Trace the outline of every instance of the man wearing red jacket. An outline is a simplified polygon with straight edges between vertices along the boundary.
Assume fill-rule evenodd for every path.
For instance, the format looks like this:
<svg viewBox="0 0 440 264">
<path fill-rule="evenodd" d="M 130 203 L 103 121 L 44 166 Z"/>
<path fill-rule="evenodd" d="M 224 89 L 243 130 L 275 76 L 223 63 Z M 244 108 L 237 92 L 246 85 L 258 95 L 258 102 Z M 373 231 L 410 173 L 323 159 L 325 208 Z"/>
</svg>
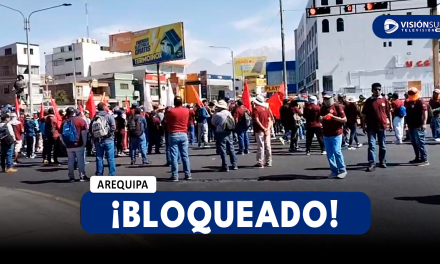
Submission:
<svg viewBox="0 0 440 264">
<path fill-rule="evenodd" d="M 44 163 L 46 163 L 50 165 L 61 165 L 58 161 L 58 154 L 57 150 L 61 149 L 60 148 L 60 137 L 59 139 L 60 133 L 59 134 L 60 128 L 60 124 L 58 121 L 53 108 L 48 109 L 48 115 L 45 120 L 45 134 L 47 138 L 47 152 L 46 154 L 47 160 L 44 160 Z M 53 158 L 54 162 L 52 164 L 52 150 L 53 152 Z"/>
</svg>

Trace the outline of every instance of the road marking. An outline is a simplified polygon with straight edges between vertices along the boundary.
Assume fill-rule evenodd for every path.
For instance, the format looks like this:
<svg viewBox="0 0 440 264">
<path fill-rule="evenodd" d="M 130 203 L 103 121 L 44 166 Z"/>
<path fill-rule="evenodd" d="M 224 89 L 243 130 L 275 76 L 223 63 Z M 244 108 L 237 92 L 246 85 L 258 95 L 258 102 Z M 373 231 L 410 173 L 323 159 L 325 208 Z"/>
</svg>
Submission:
<svg viewBox="0 0 440 264">
<path fill-rule="evenodd" d="M 54 199 L 61 202 L 68 204 L 77 208 L 80 208 L 80 203 L 71 200 L 56 196 L 41 192 L 31 190 L 2 187 L 8 189 L 12 190 L 31 194 L 51 199 Z M 143 239 L 141 239 L 139 234 L 120 234 L 127 237 L 131 240 L 139 244 L 143 247 L 153 249 L 157 249 L 154 245 L 149 242 L 148 242 Z"/>
</svg>

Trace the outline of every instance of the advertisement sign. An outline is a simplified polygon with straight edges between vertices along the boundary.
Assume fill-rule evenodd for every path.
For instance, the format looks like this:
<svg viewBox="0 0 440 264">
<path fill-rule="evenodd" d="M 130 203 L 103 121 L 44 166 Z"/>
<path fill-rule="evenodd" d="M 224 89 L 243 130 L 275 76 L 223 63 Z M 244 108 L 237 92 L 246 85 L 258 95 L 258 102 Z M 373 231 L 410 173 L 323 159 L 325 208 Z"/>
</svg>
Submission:
<svg viewBox="0 0 440 264">
<path fill-rule="evenodd" d="M 110 35 L 109 36 L 109 51 L 112 52 L 130 52 L 131 50 L 131 44 L 132 32 L 130 31 L 131 32 L 126 32 Z"/>
<path fill-rule="evenodd" d="M 280 86 L 281 85 L 266 85 L 265 87 L 265 91 L 268 93 L 272 93 L 277 92 Z"/>
<path fill-rule="evenodd" d="M 200 71 L 200 80 L 201 94 L 201 98 L 207 98 L 207 92 L 208 88 L 207 81 L 207 71 Z"/>
<path fill-rule="evenodd" d="M 267 57 L 265 56 L 261 56 L 257 57 L 251 57 L 235 58 L 234 61 L 235 76 L 237 77 L 256 76 L 262 75 L 266 75 L 266 65 Z"/>
<path fill-rule="evenodd" d="M 403 93 L 407 91 L 408 90 L 407 86 L 407 82 L 393 82 L 392 85 L 394 94 L 395 93 Z"/>
<path fill-rule="evenodd" d="M 414 87 L 418 89 L 420 93 L 422 90 L 422 82 L 418 80 L 416 81 L 408 81 L 408 88 L 410 88 Z"/>
<path fill-rule="evenodd" d="M 183 22 L 180 22 L 172 24 L 136 32 L 133 32 L 131 39 L 131 49 L 133 65 L 134 67 L 138 66 L 162 63 L 175 60 L 180 60 L 185 59 L 184 39 Z"/>
</svg>

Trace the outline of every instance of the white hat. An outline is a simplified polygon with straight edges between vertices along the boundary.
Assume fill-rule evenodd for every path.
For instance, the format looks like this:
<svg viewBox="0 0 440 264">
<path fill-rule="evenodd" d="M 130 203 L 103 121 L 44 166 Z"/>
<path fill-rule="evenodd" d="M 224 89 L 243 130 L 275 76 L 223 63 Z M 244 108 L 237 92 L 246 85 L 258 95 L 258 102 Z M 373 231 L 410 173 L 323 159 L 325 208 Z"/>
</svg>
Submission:
<svg viewBox="0 0 440 264">
<path fill-rule="evenodd" d="M 354 96 L 347 96 L 347 98 L 346 98 L 348 102 L 356 102 L 356 100 Z"/>
<path fill-rule="evenodd" d="M 259 95 L 258 94 L 254 100 L 253 98 L 253 102 L 258 105 L 265 106 L 263 107 L 268 107 L 268 104 L 264 102 L 267 100 L 260 94 Z"/>
<path fill-rule="evenodd" d="M 440 89 L 435 89 L 434 92 L 438 94 L 440 94 Z"/>
<path fill-rule="evenodd" d="M 228 109 L 228 105 L 225 100 L 219 100 L 218 103 L 215 104 L 215 106 L 223 109 Z"/>
</svg>

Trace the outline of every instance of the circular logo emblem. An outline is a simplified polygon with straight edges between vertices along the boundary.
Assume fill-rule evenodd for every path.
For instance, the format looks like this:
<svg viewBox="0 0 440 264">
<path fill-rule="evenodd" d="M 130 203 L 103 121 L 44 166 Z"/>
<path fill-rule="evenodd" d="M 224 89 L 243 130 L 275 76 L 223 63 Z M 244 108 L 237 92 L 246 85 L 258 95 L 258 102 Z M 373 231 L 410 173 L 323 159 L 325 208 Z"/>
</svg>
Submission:
<svg viewBox="0 0 440 264">
<path fill-rule="evenodd" d="M 385 103 L 382 103 L 382 106 L 385 106 Z"/>
<path fill-rule="evenodd" d="M 384 23 L 384 29 L 387 34 L 390 34 L 395 32 L 399 27 L 398 23 L 395 21 L 391 19 L 387 19 Z"/>
</svg>

